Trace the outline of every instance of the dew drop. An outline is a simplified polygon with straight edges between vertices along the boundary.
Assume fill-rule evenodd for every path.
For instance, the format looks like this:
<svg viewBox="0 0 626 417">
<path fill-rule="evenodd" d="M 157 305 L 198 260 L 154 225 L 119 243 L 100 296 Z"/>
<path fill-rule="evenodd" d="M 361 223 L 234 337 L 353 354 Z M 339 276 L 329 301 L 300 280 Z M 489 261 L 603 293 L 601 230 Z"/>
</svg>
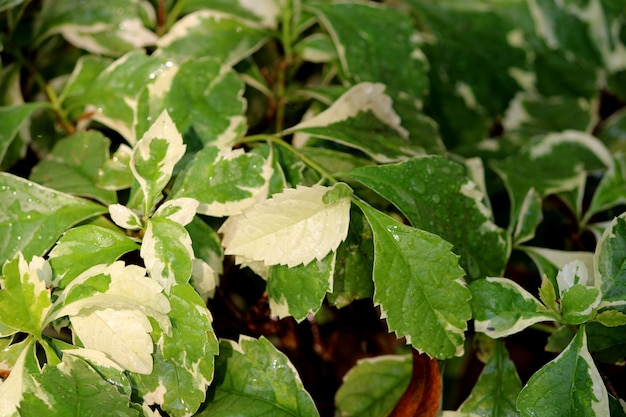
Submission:
<svg viewBox="0 0 626 417">
<path fill-rule="evenodd" d="M 32 187 L 33 185 L 33 183 L 32 182 L 28 182 L 27 185 L 28 187 Z"/>
<path fill-rule="evenodd" d="M 33 201 L 33 199 L 29 197 L 28 199 L 27 197 L 27 202 L 30 203 L 34 202 Z"/>
<path fill-rule="evenodd" d="M 16 196 L 17 194 L 16 190 L 15 192 L 14 190 L 12 193 L 13 196 Z"/>
<path fill-rule="evenodd" d="M 166 61 L 164 65 L 165 65 L 165 67 L 169 68 L 173 67 L 173 62 L 169 61 Z"/>
<path fill-rule="evenodd" d="M 1 187 L 0 185 L 0 190 L 3 191 L 7 190 L 8 188 L 7 186 L 3 185 Z"/>
<path fill-rule="evenodd" d="M 22 238 L 22 237 L 18 235 L 16 238 L 19 242 Z"/>
<path fill-rule="evenodd" d="M 421 194 L 425 192 L 425 185 L 422 181 L 418 180 L 414 180 L 413 182 L 412 180 L 413 189 L 417 192 Z"/>
<path fill-rule="evenodd" d="M 237 27 L 236 30 L 237 33 L 239 33 L 243 30 L 242 29 L 241 27 Z"/>
<path fill-rule="evenodd" d="M 147 116 L 147 121 L 152 121 L 152 116 Z"/>
<path fill-rule="evenodd" d="M 155 79 L 156 77 L 157 76 L 153 73 L 150 73 L 149 75 L 149 79 Z"/>
<path fill-rule="evenodd" d="M 431 197 L 432 201 L 437 204 L 438 203 L 441 201 L 440 196 L 436 194 L 433 194 Z"/>
</svg>

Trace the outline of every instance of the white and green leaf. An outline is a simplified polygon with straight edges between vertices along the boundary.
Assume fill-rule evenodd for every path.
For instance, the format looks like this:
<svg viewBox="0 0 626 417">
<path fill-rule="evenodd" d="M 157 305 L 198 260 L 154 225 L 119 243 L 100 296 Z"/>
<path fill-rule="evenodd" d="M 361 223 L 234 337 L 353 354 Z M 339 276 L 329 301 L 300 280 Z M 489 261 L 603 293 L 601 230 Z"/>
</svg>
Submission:
<svg viewBox="0 0 626 417">
<path fill-rule="evenodd" d="M 318 185 L 311 187 L 298 186 L 294 189 L 287 189 L 267 200 L 252 207 L 239 216 L 229 218 L 221 227 L 225 254 L 236 255 L 243 261 L 261 261 L 266 265 L 286 265 L 290 267 L 308 263 L 316 259 L 320 261 L 330 252 L 335 250 L 347 235 L 349 223 L 351 189 L 342 182 L 330 187 Z"/>
<path fill-rule="evenodd" d="M 472 295 L 471 305 L 476 331 L 484 333 L 493 338 L 499 338 L 517 333 L 530 326 L 539 322 L 556 320 L 558 316 L 549 310 L 527 291 L 515 282 L 506 278 L 487 278 L 471 282 L 470 287 Z"/>
<path fill-rule="evenodd" d="M 626 259 L 626 214 L 623 214 L 613 219 L 613 220 L 603 234 L 597 246 L 594 258 L 595 285 L 602 293 L 602 306 L 622 306 L 626 304 L 626 272 L 623 266 Z"/>
<path fill-rule="evenodd" d="M 170 180 L 175 165 L 184 155 L 186 147 L 183 143 L 182 137 L 167 111 L 163 111 L 133 149 L 130 166 L 134 176 L 140 185 L 143 196 L 143 206 L 144 214 L 149 214 L 152 208 L 161 198 L 161 192 Z"/>
<path fill-rule="evenodd" d="M 575 337 L 561 354 L 544 366 L 532 376 L 517 398 L 517 407 L 523 417 L 529 417 L 539 415 L 564 415 L 605 416 L 609 415 L 609 406 L 608 395 L 602 378 L 594 363 L 587 347 L 587 336 L 583 325 L 578 331 Z"/>
<path fill-rule="evenodd" d="M 115 224 L 124 229 L 131 230 L 141 230 L 144 226 L 142 221 L 138 214 L 129 208 L 121 204 L 112 204 L 108 206 L 111 219 Z"/>
<path fill-rule="evenodd" d="M 176 183 L 172 192 L 171 198 L 187 197 L 196 199 L 199 203 L 198 213 L 216 217 L 237 215 L 267 198 L 273 170 L 271 166 L 271 157 L 267 159 L 256 153 L 245 152 L 241 149 L 236 150 L 228 149 L 220 150 L 215 147 L 207 147 L 196 154 L 186 171 Z"/>
</svg>

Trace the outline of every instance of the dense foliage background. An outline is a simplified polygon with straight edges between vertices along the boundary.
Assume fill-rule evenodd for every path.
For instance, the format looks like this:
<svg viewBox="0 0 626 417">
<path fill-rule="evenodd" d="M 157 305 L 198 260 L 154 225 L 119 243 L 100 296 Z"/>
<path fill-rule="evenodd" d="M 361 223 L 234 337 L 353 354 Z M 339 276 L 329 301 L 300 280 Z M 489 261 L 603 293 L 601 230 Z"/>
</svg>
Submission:
<svg viewBox="0 0 626 417">
<path fill-rule="evenodd" d="M 0 0 L 0 237 L 0 416 L 161 415 L 435 416 L 443 408 L 445 416 L 626 415 L 626 271 L 626 0 L 399 0 L 379 1 L 245 0 Z"/>
</svg>

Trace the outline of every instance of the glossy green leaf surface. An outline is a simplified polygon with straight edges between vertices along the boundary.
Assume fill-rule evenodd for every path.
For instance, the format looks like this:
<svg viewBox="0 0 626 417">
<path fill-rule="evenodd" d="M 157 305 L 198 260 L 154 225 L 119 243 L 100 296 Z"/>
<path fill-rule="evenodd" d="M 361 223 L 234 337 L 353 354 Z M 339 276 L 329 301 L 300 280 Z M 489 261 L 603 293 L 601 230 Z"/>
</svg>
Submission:
<svg viewBox="0 0 626 417">
<path fill-rule="evenodd" d="M 330 35 L 337 49 L 337 53 L 345 77 L 353 83 L 369 81 L 384 83 L 394 98 L 403 94 L 415 100 L 421 100 L 428 88 L 426 73 L 428 63 L 413 35 L 415 33 L 408 15 L 392 8 L 370 3 L 337 2 L 316 4 L 311 8 Z"/>
<path fill-rule="evenodd" d="M 484 333 L 493 338 L 498 338 L 510 335 L 521 331 L 527 327 L 538 322 L 556 320 L 556 315 L 550 312 L 536 299 L 527 291 L 513 281 L 505 278 L 487 278 L 472 282 L 469 287 L 472 293 L 471 306 L 476 330 Z"/>
<path fill-rule="evenodd" d="M 0 163 L 4 158 L 6 153 L 17 134 L 20 128 L 35 110 L 45 107 L 45 104 L 41 103 L 29 103 L 15 106 L 0 107 L 0 122 L 3 127 L 2 132 L 0 132 Z"/>
<path fill-rule="evenodd" d="M 131 251 L 139 249 L 139 245 L 130 238 L 120 232 L 93 225 L 83 225 L 71 229 L 64 233 L 49 254 L 49 260 L 55 275 L 62 278 L 56 283 L 57 287 L 64 288 L 77 276 L 94 265 L 101 264 L 109 264 L 114 262 L 122 255 Z"/>
<path fill-rule="evenodd" d="M 510 248 L 510 241 L 506 232 L 495 225 L 488 201 L 478 185 L 468 177 L 464 166 L 445 157 L 430 156 L 412 159 L 399 164 L 358 168 L 348 174 L 366 185 L 396 205 L 409 220 L 414 227 L 436 234 L 454 244 L 454 252 L 461 256 L 460 264 L 471 278 L 500 275 L 508 259 Z"/>
<path fill-rule="evenodd" d="M 541 195 L 535 191 L 534 188 L 531 188 L 524 199 L 520 208 L 519 217 L 516 222 L 514 233 L 513 231 L 514 246 L 531 239 L 535 236 L 535 231 L 538 225 L 543 219 Z"/>
<path fill-rule="evenodd" d="M 412 366 L 411 356 L 387 355 L 368 359 L 359 360 L 355 366 L 344 376 L 343 382 L 335 397 L 335 401 L 342 416 L 377 417 L 383 417 L 389 415 L 408 386 L 411 378 Z"/>
<path fill-rule="evenodd" d="M 269 189 L 269 181 L 273 171 L 267 160 L 259 154 L 230 149 L 220 150 L 216 147 L 210 146 L 198 152 L 185 173 L 177 180 L 171 198 L 188 197 L 193 198 L 199 201 L 198 213 L 217 217 L 240 214 L 246 209 L 266 199 Z"/>
<path fill-rule="evenodd" d="M 42 258 L 34 257 L 29 263 L 20 252 L 19 254 L 3 266 L 0 294 L 0 322 L 12 329 L 41 337 L 46 316 L 52 305 L 48 288 L 51 283 L 51 270 L 49 264 Z"/>
<path fill-rule="evenodd" d="M 613 220 L 610 225 L 606 230 L 598 244 L 594 258 L 595 274 L 596 280 L 594 285 L 602 290 L 602 300 L 604 305 L 622 305 L 626 304 L 626 273 L 623 266 L 626 259 L 626 215 L 623 214 Z"/>
<path fill-rule="evenodd" d="M 161 334 L 157 342 L 157 348 L 154 354 L 154 371 L 149 375 L 133 374 L 133 378 L 138 384 L 139 390 L 148 403 L 161 405 L 170 415 L 191 415 L 196 412 L 205 398 L 206 388 L 213 378 L 214 366 L 214 357 L 218 352 L 218 341 L 213 331 L 211 315 L 198 295 L 190 285 L 175 285 L 168 296 L 172 310 L 168 314 L 172 322 L 172 335 Z"/>
<path fill-rule="evenodd" d="M 269 27 L 274 27 L 280 11 L 280 7 L 275 0 L 258 0 L 253 3 L 248 2 L 245 0 L 190 0 L 185 2 L 183 10 L 186 12 L 207 9 L 223 12 L 249 20 L 257 22 Z"/>
<path fill-rule="evenodd" d="M 106 212 L 106 207 L 58 191 L 47 188 L 8 173 L 0 173 L 0 198 L 4 208 L 0 213 L 0 233 L 3 237 L 0 247 L 0 264 L 11 258 L 19 251 L 23 251 L 25 257 L 42 255 L 48 248 L 54 244 L 59 236 L 74 224 L 93 216 Z"/>
<path fill-rule="evenodd" d="M 626 154 L 619 152 L 612 155 L 613 160 L 609 168 L 604 174 L 594 194 L 589 207 L 585 215 L 585 219 L 590 219 L 592 215 L 611 208 L 620 204 L 626 204 Z"/>
<path fill-rule="evenodd" d="M 373 276 L 375 289 L 374 302 L 381 306 L 382 315 L 386 318 L 390 331 L 394 331 L 399 337 L 404 336 L 413 347 L 436 358 L 446 358 L 461 355 L 463 351 L 464 332 L 471 313 L 468 301 L 472 297 L 463 280 L 464 273 L 458 264 L 458 259 L 451 251 L 452 245 L 436 235 L 401 224 L 384 214 L 360 202 L 359 207 L 364 213 L 372 229 L 374 238 L 374 265 Z M 421 253 L 421 257 L 414 257 L 412 253 Z"/>
<path fill-rule="evenodd" d="M 292 316 L 298 322 L 302 321 L 310 313 L 314 314 L 318 311 L 327 292 L 332 290 L 332 285 L 336 260 L 336 253 L 332 252 L 320 260 L 315 260 L 305 265 L 300 265 L 293 267 L 278 265 L 272 266 L 269 270 L 267 288 L 271 313 L 281 318 Z"/>
<path fill-rule="evenodd" d="M 56 366 L 46 365 L 41 373 L 31 376 L 38 389 L 24 392 L 24 397 L 19 406 L 20 415 L 26 417 L 47 416 L 70 417 L 74 416 L 99 415 L 105 410 L 113 415 L 124 417 L 138 417 L 143 415 L 137 406 L 131 406 L 129 395 L 125 395 L 119 392 L 117 387 L 101 377 L 99 373 L 85 361 L 70 355 L 65 355 L 62 362 Z M 45 392 L 46 396 L 42 397 L 40 392 Z"/>
<path fill-rule="evenodd" d="M 517 397 L 522 387 L 522 383 L 503 343 L 495 343 L 490 357 L 469 396 L 460 407 L 459 411 L 476 414 L 485 417 L 504 417 L 517 415 L 516 402 Z"/>
<path fill-rule="evenodd" d="M 587 348 L 587 337 L 584 327 L 581 327 L 566 349 L 556 358 L 544 366 L 532 376 L 525 387 L 521 391 L 517 400 L 517 407 L 523 417 L 529 417 L 544 414 L 578 416 L 608 416 L 609 410 L 608 395 L 601 377 Z"/>
<path fill-rule="evenodd" d="M 117 198 L 114 192 L 100 188 L 96 185 L 100 176 L 99 168 L 105 163 L 109 155 L 110 140 L 98 132 L 92 131 L 88 132 L 79 132 L 56 143 L 51 153 L 33 168 L 30 176 L 31 180 L 47 187 L 70 194 L 93 198 L 105 204 L 115 203 Z"/>
<path fill-rule="evenodd" d="M 209 402 L 204 410 L 196 415 L 201 416 L 223 417 L 237 415 L 246 415 L 252 410 L 258 415 L 314 417 L 319 415 L 310 396 L 304 389 L 299 376 L 285 355 L 276 350 L 268 340 L 263 337 L 257 340 L 241 336 L 239 342 L 225 340 L 220 343 L 220 353 L 216 361 L 216 369 L 214 382 L 208 393 Z"/>
</svg>

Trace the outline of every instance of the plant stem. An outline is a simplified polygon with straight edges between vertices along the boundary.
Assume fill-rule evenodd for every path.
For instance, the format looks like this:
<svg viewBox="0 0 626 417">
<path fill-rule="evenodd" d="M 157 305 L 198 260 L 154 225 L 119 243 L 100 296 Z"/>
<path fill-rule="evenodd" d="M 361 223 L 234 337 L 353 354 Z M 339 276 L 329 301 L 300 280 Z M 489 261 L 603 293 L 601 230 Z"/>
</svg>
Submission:
<svg viewBox="0 0 626 417">
<path fill-rule="evenodd" d="M 532 330 L 533 329 L 541 331 L 547 333 L 552 334 L 556 332 L 557 328 L 554 326 L 549 324 L 541 323 L 536 323 L 531 326 Z"/>
<path fill-rule="evenodd" d="M 174 5 L 167 15 L 163 26 L 159 28 L 158 35 L 160 36 L 168 31 L 174 24 L 178 19 L 179 16 L 182 12 L 183 8 L 186 3 L 186 0 L 180 0 L 176 1 Z"/>
<path fill-rule="evenodd" d="M 335 177 L 319 164 L 305 155 L 292 145 L 276 135 L 264 134 L 258 134 L 244 138 L 240 143 L 252 143 L 260 141 L 266 141 L 282 147 L 286 149 L 298 157 L 301 161 L 314 170 L 331 183 L 335 185 L 338 181 Z"/>
</svg>

